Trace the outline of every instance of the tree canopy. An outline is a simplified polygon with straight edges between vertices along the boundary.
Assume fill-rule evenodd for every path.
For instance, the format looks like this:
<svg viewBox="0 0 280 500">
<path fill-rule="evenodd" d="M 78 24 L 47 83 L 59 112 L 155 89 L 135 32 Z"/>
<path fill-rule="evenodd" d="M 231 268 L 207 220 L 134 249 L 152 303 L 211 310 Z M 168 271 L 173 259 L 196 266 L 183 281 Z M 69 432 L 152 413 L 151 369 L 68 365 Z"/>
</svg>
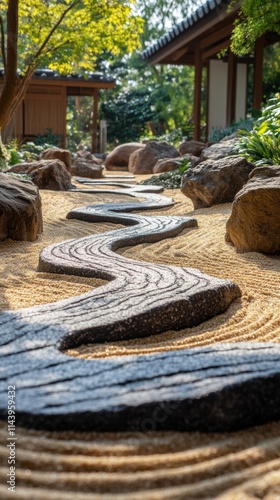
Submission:
<svg viewBox="0 0 280 500">
<path fill-rule="evenodd" d="M 130 140 L 136 140 L 150 132 L 154 135 L 162 135 L 169 132 L 174 128 L 182 130 L 182 134 L 187 135 L 192 115 L 193 103 L 193 86 L 194 72 L 192 67 L 168 65 L 152 66 L 145 61 L 141 59 L 140 52 L 136 50 L 130 57 L 107 59 L 110 63 L 110 69 L 116 78 L 116 88 L 103 94 L 101 106 L 101 116 L 108 121 L 108 140 L 112 145 Z M 201 0 L 136 0 L 136 10 L 143 19 L 144 27 L 141 35 L 142 49 L 155 40 L 201 4 Z"/>
<path fill-rule="evenodd" d="M 20 103 L 36 67 L 42 67 L 46 66 L 64 73 L 81 73 L 85 75 L 94 69 L 97 57 L 105 50 L 110 52 L 115 56 L 135 50 L 139 45 L 139 36 L 142 24 L 140 17 L 133 14 L 131 7 L 134 0 L 27 0 L 1 0 L 0 22 L 1 44 L 1 61 L 5 71 L 5 82 L 0 98 L 0 127 L 6 124 Z M 24 74 L 20 80 L 17 74 L 18 68 Z"/>
<path fill-rule="evenodd" d="M 256 40 L 268 31 L 280 34 L 280 13 L 279 2 L 276 0 L 241 0 L 240 3 L 240 12 L 235 24 L 231 40 L 231 49 L 237 54 L 248 54 L 252 52 L 254 48 L 254 44 Z M 231 5 L 232 6 L 239 3 L 239 0 L 234 0 Z"/>
</svg>

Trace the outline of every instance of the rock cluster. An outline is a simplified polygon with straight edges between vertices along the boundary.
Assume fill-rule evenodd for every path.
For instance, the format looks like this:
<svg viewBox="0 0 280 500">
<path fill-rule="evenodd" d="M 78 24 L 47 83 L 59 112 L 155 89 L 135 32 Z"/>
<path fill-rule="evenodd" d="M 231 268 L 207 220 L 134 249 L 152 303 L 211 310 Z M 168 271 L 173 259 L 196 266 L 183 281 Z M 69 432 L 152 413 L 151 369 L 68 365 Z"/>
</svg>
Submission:
<svg viewBox="0 0 280 500">
<path fill-rule="evenodd" d="M 104 164 L 107 170 L 128 170 L 129 159 L 131 154 L 140 149 L 145 147 L 145 144 L 141 143 L 134 142 L 132 143 L 127 143 L 120 145 L 113 149 L 113 150 L 106 158 Z"/>
<path fill-rule="evenodd" d="M 10 172 L 25 174 L 29 176 L 33 183 L 37 185 L 41 189 L 57 190 L 66 191 L 72 188 L 71 179 L 71 174 L 67 170 L 64 162 L 58 159 L 42 159 L 34 162 L 18 164 L 11 167 Z"/>
<path fill-rule="evenodd" d="M 153 141 L 149 141 L 141 148 L 136 150 L 131 154 L 129 158 L 128 169 L 131 173 L 136 174 L 147 174 L 152 173 L 155 166 L 159 160 L 164 159 L 176 158 L 180 156 L 178 150 L 173 146 L 164 141 L 160 142 Z"/>
</svg>

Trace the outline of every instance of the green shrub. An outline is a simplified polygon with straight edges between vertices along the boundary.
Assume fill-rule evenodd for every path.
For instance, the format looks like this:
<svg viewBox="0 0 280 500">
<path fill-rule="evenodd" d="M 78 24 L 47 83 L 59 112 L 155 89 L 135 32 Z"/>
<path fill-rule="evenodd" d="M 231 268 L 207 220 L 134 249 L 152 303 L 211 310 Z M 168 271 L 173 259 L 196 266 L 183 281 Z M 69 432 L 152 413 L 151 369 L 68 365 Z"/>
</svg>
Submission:
<svg viewBox="0 0 280 500">
<path fill-rule="evenodd" d="M 250 132 L 243 130 L 238 131 L 240 136 L 237 148 L 239 154 L 245 157 L 252 162 L 259 166 L 266 164 L 280 164 L 280 94 L 276 94 L 274 98 L 270 99 L 267 106 L 263 110 L 261 115 Z"/>
<path fill-rule="evenodd" d="M 21 148 L 21 151 L 23 155 L 25 161 L 30 161 L 38 159 L 42 152 L 49 148 L 53 148 L 53 144 L 48 143 L 44 143 L 38 144 L 34 142 L 30 141 L 31 142 L 24 143 Z"/>
<path fill-rule="evenodd" d="M 50 128 L 47 128 L 44 134 L 40 134 L 36 135 L 33 142 L 37 145 L 39 146 L 43 146 L 47 143 L 48 147 L 52 147 L 54 146 L 58 147 L 60 146 L 62 141 L 62 137 L 61 134 L 54 134 Z"/>
<path fill-rule="evenodd" d="M 208 141 L 211 142 L 217 142 L 221 141 L 224 137 L 229 136 L 236 132 L 240 129 L 250 131 L 253 127 L 256 120 L 252 117 L 242 120 L 235 122 L 230 126 L 225 128 L 213 128 L 208 137 Z"/>
<path fill-rule="evenodd" d="M 181 184 L 181 178 L 185 171 L 189 168 L 190 164 L 189 160 L 185 158 L 176 162 L 178 164 L 178 168 L 174 169 L 174 170 L 162 173 L 163 174 L 153 176 L 139 183 L 141 184 L 148 185 L 159 185 L 167 189 L 173 189 L 180 188 Z"/>
<path fill-rule="evenodd" d="M 0 135 L 0 171 L 3 171 L 7 169 L 9 164 L 9 159 L 10 157 L 7 149 L 5 145 L 4 145 Z"/>
</svg>

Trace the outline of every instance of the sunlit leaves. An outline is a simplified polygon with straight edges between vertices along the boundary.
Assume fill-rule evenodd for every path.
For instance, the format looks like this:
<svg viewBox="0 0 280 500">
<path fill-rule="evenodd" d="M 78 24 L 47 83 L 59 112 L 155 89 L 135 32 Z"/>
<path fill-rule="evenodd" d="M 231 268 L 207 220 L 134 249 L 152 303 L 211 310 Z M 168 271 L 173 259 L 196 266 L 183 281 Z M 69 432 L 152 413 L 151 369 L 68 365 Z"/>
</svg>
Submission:
<svg viewBox="0 0 280 500">
<path fill-rule="evenodd" d="M 280 13 L 279 2 L 276 0 L 241 0 L 240 13 L 236 21 L 231 40 L 232 50 L 237 54 L 247 54 L 253 51 L 254 47 L 254 42 L 261 36 L 268 31 L 280 34 Z M 234 0 L 231 5 L 235 5 L 238 1 Z"/>
<path fill-rule="evenodd" d="M 142 24 L 140 18 L 132 14 L 131 7 L 132 2 L 120 0 L 60 0 L 56 1 L 46 0 L 19 0 L 19 67 L 23 72 L 30 65 L 43 67 L 47 66 L 65 73 L 72 72 L 78 72 L 83 73 L 94 69 L 96 59 L 99 54 L 106 50 L 116 55 L 135 50 L 139 45 L 139 35 Z M 1 2 L 1 15 L 5 14 L 4 10 L 7 6 L 7 2 Z"/>
<path fill-rule="evenodd" d="M 280 164 L 280 94 L 276 94 L 276 96 L 269 100 L 269 104 L 263 110 L 261 116 L 257 121 L 252 131 L 250 132 L 240 131 L 240 137 L 238 147 L 238 152 L 249 160 L 253 162 L 258 166 L 265 164 Z"/>
</svg>

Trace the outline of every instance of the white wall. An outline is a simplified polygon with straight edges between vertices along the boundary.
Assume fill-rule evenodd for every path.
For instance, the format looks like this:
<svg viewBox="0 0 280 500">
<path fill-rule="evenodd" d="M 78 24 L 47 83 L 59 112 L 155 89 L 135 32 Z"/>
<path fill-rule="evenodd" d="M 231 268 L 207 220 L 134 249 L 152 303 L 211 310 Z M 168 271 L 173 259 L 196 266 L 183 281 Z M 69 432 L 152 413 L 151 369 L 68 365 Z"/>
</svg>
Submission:
<svg viewBox="0 0 280 500">
<path fill-rule="evenodd" d="M 228 63 L 218 60 L 209 60 L 209 90 L 208 99 L 209 97 L 208 106 L 208 134 L 211 132 L 212 128 L 222 128 L 226 127 L 227 90 L 227 81 Z M 237 64 L 237 75 L 236 98 L 235 116 L 237 121 L 246 117 L 247 76 L 247 64 Z"/>
<path fill-rule="evenodd" d="M 236 98 L 235 117 L 236 121 L 246 118 L 246 111 L 247 89 L 247 64 L 237 64 L 237 81 L 236 94 Z"/>
<path fill-rule="evenodd" d="M 209 60 L 209 78 L 208 111 L 208 133 L 210 133 L 213 128 L 224 128 L 226 125 L 227 82 L 227 68 L 228 64 L 222 61 L 218 60 Z"/>
</svg>

